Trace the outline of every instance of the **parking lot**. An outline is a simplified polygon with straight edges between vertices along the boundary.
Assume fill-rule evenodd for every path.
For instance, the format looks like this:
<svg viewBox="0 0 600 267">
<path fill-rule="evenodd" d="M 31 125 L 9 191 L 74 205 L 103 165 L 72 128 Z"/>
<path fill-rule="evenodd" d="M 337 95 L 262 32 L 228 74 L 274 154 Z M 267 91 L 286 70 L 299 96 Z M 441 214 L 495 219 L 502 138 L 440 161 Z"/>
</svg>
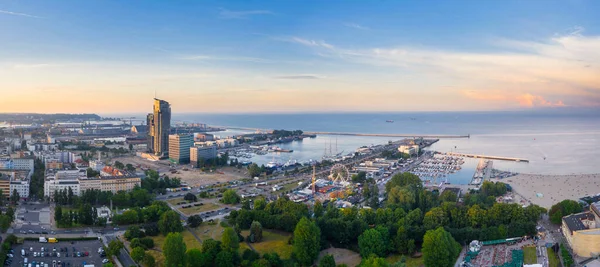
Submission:
<svg viewBox="0 0 600 267">
<path fill-rule="evenodd" d="M 15 253 L 10 266 L 17 267 L 23 267 L 25 263 L 25 258 L 27 258 L 27 266 L 35 267 L 40 266 L 46 266 L 52 267 L 55 260 L 56 266 L 65 267 L 81 267 L 87 264 L 92 264 L 96 266 L 102 266 L 103 257 L 97 252 L 102 246 L 101 240 L 83 241 L 68 241 L 60 242 L 60 239 L 58 243 L 41 243 L 34 241 L 25 241 L 24 244 L 15 244 L 12 248 Z M 22 256 L 22 249 L 24 250 L 26 256 Z"/>
</svg>

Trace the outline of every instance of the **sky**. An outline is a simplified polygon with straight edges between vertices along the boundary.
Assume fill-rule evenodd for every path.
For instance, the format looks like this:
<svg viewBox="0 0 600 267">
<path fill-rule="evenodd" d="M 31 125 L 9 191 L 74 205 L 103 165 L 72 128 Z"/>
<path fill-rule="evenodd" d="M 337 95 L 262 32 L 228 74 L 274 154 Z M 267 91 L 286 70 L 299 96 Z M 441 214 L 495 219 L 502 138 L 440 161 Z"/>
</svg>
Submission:
<svg viewBox="0 0 600 267">
<path fill-rule="evenodd" d="M 600 0 L 465 1 L 293 1 L 93 1 L 0 0 L 0 112 L 135 113 L 151 111 L 154 96 L 171 102 L 173 112 L 234 113 L 246 112 L 399 111 L 462 111 L 538 109 L 600 108 Z"/>
</svg>

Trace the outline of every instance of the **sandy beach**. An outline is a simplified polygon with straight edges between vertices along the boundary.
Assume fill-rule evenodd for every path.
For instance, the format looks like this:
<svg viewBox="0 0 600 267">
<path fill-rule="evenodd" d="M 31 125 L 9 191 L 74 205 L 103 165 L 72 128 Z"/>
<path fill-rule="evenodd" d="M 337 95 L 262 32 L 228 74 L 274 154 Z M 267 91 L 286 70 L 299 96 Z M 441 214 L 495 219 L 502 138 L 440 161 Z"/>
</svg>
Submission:
<svg viewBox="0 0 600 267">
<path fill-rule="evenodd" d="M 519 174 L 515 176 L 503 179 L 493 179 L 490 181 L 498 181 L 510 184 L 514 192 L 522 196 L 532 203 L 548 209 L 554 204 L 565 199 L 577 200 L 582 197 L 586 196 L 595 195 L 600 193 L 600 174 L 566 175 L 547 175 L 525 174 Z M 541 195 L 537 195 L 539 192 Z"/>
</svg>

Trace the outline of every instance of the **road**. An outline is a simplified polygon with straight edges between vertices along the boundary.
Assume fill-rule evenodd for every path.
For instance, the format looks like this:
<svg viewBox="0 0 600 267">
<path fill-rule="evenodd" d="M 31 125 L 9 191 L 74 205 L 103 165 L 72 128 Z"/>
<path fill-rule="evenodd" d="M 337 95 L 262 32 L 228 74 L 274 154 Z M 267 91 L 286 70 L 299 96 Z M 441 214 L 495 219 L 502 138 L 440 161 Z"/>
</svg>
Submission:
<svg viewBox="0 0 600 267">
<path fill-rule="evenodd" d="M 122 251 L 118 257 L 119 261 L 121 262 L 122 266 L 126 267 L 133 266 L 137 266 L 137 265 L 130 256 L 127 251 L 124 248 L 120 250 Z M 117 239 L 114 234 L 112 235 L 105 235 L 106 238 L 108 242 L 110 242 Z"/>
</svg>

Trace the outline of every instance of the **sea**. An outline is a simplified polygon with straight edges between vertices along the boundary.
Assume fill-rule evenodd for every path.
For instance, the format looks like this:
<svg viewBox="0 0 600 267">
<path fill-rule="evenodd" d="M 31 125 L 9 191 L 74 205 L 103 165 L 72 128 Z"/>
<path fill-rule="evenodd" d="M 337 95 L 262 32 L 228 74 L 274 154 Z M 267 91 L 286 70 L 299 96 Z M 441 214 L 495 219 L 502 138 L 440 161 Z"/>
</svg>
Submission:
<svg viewBox="0 0 600 267">
<path fill-rule="evenodd" d="M 393 113 L 313 113 L 289 114 L 173 114 L 172 122 L 197 122 L 211 125 L 265 129 L 277 129 L 330 132 L 397 134 L 470 135 L 469 138 L 442 139 L 427 149 L 442 152 L 452 152 L 521 158 L 528 159 L 530 163 L 493 160 L 494 168 L 512 172 L 539 174 L 585 174 L 600 173 L 600 112 L 596 110 L 559 111 L 551 110 L 491 112 L 415 112 Z M 327 153 L 352 153 L 359 147 L 386 143 L 400 138 L 381 137 L 320 135 L 314 138 L 277 145 L 281 148 L 295 150 L 291 153 L 273 153 L 262 156 L 258 155 L 249 160 L 261 164 L 273 161 L 284 163 L 290 160 L 302 162 L 312 159 L 319 160 Z M 461 171 L 449 176 L 448 181 L 452 183 L 465 184 L 471 180 L 479 159 L 467 159 Z M 213 133 L 221 137 L 233 136 L 253 131 L 229 130 Z"/>
</svg>

